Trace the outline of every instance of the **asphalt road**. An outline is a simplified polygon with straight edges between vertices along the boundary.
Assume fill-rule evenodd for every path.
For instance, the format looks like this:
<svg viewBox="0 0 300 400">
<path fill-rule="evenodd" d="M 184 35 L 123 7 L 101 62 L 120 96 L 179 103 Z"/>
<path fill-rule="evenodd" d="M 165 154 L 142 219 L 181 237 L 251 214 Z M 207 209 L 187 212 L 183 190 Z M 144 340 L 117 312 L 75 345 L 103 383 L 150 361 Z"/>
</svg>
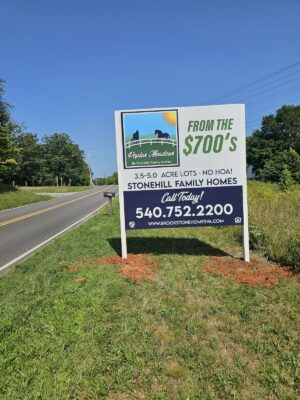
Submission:
<svg viewBox="0 0 300 400">
<path fill-rule="evenodd" d="M 107 199 L 103 197 L 103 191 L 109 191 L 118 192 L 118 186 L 106 186 L 82 192 L 78 192 L 71 195 L 9 210 L 0 212 L 0 273 L 3 272 L 27 257 L 39 248 L 52 240 L 56 237 L 80 223 L 106 203 Z"/>
</svg>

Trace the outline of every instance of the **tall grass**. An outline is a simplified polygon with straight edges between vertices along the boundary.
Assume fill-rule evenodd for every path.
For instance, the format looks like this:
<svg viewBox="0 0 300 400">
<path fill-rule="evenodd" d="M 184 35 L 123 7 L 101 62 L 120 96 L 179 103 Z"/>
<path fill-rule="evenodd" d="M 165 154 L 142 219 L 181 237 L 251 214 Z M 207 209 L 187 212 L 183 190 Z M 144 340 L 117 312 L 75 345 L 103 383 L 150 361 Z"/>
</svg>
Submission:
<svg viewBox="0 0 300 400">
<path fill-rule="evenodd" d="M 24 191 L 32 192 L 49 193 L 62 193 L 75 192 L 79 192 L 87 190 L 92 188 L 92 186 L 33 186 L 35 187 L 30 186 L 24 187 L 26 186 L 18 187 L 18 188 Z"/>
<path fill-rule="evenodd" d="M 250 244 L 252 248 L 262 251 L 267 257 L 284 265 L 292 266 L 298 272 L 300 272 L 300 190 L 299 186 L 295 187 L 287 192 L 282 192 L 276 184 L 266 183 L 254 181 L 249 181 L 248 186 L 249 215 L 250 233 Z"/>
</svg>

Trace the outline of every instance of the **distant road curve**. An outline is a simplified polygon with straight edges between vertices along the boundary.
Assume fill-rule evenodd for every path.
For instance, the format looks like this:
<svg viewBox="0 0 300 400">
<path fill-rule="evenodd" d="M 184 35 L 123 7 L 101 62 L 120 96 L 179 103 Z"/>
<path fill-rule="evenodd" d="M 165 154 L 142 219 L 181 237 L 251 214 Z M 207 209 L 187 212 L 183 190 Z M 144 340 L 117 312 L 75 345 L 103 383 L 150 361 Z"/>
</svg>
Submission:
<svg viewBox="0 0 300 400">
<path fill-rule="evenodd" d="M 114 185 L 110 185 L 89 190 L 82 192 L 77 192 L 69 195 L 38 203 L 0 212 L 0 274 L 6 271 L 11 267 L 35 252 L 37 250 L 59 236 L 83 222 L 90 217 L 106 204 L 107 200 L 103 196 L 103 192 L 107 190 L 118 193 L 118 186 Z"/>
</svg>

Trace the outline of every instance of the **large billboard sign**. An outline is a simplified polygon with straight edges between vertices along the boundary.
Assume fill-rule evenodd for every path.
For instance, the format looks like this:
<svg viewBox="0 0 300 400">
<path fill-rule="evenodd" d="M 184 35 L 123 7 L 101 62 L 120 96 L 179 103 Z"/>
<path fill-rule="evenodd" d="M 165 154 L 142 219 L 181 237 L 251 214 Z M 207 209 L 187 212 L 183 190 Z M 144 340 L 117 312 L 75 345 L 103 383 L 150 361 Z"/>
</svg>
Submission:
<svg viewBox="0 0 300 400">
<path fill-rule="evenodd" d="M 122 256 L 127 258 L 126 230 L 202 226 L 244 225 L 244 259 L 249 262 L 248 225 L 246 175 L 245 128 L 245 113 L 244 104 L 226 105 L 119 111 L 115 112 L 121 222 Z"/>
</svg>

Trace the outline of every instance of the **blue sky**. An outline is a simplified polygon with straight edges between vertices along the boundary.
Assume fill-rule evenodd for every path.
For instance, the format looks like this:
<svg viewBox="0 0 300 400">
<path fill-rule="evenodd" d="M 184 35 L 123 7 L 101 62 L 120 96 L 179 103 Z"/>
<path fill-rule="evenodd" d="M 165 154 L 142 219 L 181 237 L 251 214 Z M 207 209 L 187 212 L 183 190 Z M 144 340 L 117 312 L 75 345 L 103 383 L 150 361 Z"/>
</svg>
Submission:
<svg viewBox="0 0 300 400">
<path fill-rule="evenodd" d="M 155 130 L 160 130 L 165 133 L 169 133 L 169 135 L 176 135 L 176 125 L 171 125 L 164 119 L 163 112 L 152 112 L 148 113 L 133 113 L 125 114 L 123 118 L 124 118 L 124 124 L 125 136 L 131 136 L 138 129 L 140 137 L 144 135 L 148 135 L 152 133 L 154 134 Z"/>
<path fill-rule="evenodd" d="M 261 77 L 300 61 L 300 0 L 209 0 L 110 1 L 94 0 L 0 0 L 0 30 L 1 44 L 0 77 L 6 80 L 6 99 L 15 106 L 13 117 L 27 126 L 27 130 L 36 133 L 41 136 L 55 132 L 66 132 L 85 150 L 90 149 L 94 156 L 92 166 L 96 177 L 112 173 L 116 168 L 114 121 L 113 110 L 200 105 L 215 103 L 218 98 Z M 262 97 L 251 94 L 251 87 L 242 95 L 226 96 L 229 103 L 245 101 L 247 112 L 247 131 L 249 135 L 258 124 L 261 116 L 274 111 L 283 104 L 299 104 L 300 95 L 298 75 L 290 75 L 287 79 L 290 88 L 284 92 L 285 85 L 278 87 L 276 97 L 262 87 Z M 280 85 L 286 81 L 279 81 L 275 84 Z"/>
</svg>

